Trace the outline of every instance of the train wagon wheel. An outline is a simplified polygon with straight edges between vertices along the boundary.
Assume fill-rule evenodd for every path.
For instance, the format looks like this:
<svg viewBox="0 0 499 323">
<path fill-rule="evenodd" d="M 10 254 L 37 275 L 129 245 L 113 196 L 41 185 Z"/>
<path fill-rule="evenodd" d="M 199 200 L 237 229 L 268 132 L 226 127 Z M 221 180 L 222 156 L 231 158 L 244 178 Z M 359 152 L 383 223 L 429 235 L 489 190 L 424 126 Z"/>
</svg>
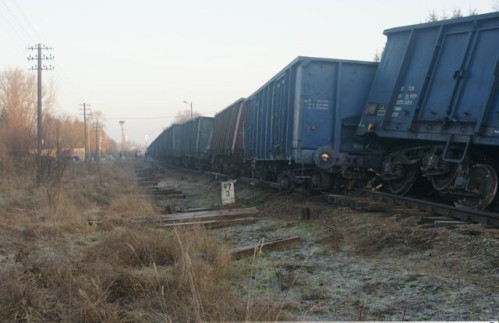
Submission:
<svg viewBox="0 0 499 323">
<path fill-rule="evenodd" d="M 431 177 L 431 182 L 434 189 L 438 191 L 443 191 L 448 188 L 447 187 L 453 183 L 456 177 L 458 172 L 457 173 L 458 167 L 454 165 L 453 165 L 451 169 L 447 174 L 437 175 Z"/>
<path fill-rule="evenodd" d="M 404 195 L 408 193 L 411 189 L 416 181 L 419 174 L 419 167 L 415 165 L 405 166 L 405 175 L 401 178 L 396 180 L 392 180 L 388 182 L 388 188 L 391 193 L 399 195 Z"/>
<path fill-rule="evenodd" d="M 448 173 L 439 175 L 435 175 L 431 177 L 431 182 L 434 189 L 440 192 L 447 190 L 449 186 L 453 183 L 457 175 L 460 170 L 460 166 L 455 163 L 448 163 Z M 459 150 L 449 150 L 448 154 L 449 154 L 451 158 L 458 159 L 462 152 Z M 466 157 L 461 164 L 467 164 L 471 163 L 470 157 Z"/>
<path fill-rule="evenodd" d="M 458 197 L 456 202 L 454 204 L 458 207 L 470 208 L 483 210 L 491 204 L 495 197 L 497 189 L 497 183 L 498 181 L 497 174 L 492 166 L 480 164 L 476 164 L 471 168 L 469 181 L 467 185 L 467 191 L 473 193 L 473 196 L 466 196 Z"/>
</svg>

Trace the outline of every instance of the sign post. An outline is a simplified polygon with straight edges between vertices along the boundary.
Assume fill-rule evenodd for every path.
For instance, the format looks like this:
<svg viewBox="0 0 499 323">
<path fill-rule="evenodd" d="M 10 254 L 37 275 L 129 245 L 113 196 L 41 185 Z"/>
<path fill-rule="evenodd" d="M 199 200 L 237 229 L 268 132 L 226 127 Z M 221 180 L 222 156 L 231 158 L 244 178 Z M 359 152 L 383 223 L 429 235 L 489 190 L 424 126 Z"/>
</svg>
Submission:
<svg viewBox="0 0 499 323">
<path fill-rule="evenodd" d="M 221 182 L 221 195 L 222 205 L 233 204 L 235 203 L 235 196 L 234 187 L 235 181 L 224 181 L 226 182 Z"/>
</svg>

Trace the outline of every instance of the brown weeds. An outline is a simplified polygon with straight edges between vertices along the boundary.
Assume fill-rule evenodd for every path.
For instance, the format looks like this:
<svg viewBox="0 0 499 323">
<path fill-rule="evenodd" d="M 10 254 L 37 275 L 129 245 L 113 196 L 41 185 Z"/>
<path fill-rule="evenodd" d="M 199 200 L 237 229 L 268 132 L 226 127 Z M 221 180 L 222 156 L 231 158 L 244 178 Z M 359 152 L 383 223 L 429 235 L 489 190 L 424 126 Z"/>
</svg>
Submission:
<svg viewBox="0 0 499 323">
<path fill-rule="evenodd" d="M 279 317 L 280 307 L 254 299 L 250 306 L 251 315 L 247 315 L 244 301 L 233 294 L 226 273 L 231 264 L 229 248 L 200 226 L 171 230 L 127 226 L 128 217 L 155 213 L 151 203 L 131 179 L 133 170 L 130 164 L 118 162 L 115 164 L 68 163 L 61 185 L 60 195 L 49 203 L 43 189 L 24 179 L 13 177 L 9 180 L 17 184 L 7 187 L 1 186 L 0 204 L 5 211 L 0 212 L 2 223 L 0 241 L 0 321 L 102 322 L 199 321 L 212 321 L 274 319 Z M 95 216 L 107 222 L 107 226 L 88 226 L 86 215 L 90 208 Z"/>
<path fill-rule="evenodd" d="M 153 263 L 158 266 L 167 266 L 173 264 L 173 252 L 172 247 L 174 240 L 163 232 L 145 228 L 116 228 L 113 233 L 98 244 L 88 249 L 84 262 L 104 262 L 113 265 L 125 267 L 147 267 L 152 265 Z"/>
</svg>

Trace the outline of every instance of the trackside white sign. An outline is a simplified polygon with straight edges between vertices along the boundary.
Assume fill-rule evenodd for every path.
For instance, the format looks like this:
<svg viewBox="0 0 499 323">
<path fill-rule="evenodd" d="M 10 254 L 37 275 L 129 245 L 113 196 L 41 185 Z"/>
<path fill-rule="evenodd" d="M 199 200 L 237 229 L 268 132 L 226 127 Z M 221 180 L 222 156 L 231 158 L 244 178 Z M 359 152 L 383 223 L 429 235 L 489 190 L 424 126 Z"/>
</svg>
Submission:
<svg viewBox="0 0 499 323">
<path fill-rule="evenodd" d="M 226 181 L 221 183 L 221 195 L 222 205 L 233 204 L 235 203 L 235 196 L 234 187 L 235 181 Z"/>
</svg>

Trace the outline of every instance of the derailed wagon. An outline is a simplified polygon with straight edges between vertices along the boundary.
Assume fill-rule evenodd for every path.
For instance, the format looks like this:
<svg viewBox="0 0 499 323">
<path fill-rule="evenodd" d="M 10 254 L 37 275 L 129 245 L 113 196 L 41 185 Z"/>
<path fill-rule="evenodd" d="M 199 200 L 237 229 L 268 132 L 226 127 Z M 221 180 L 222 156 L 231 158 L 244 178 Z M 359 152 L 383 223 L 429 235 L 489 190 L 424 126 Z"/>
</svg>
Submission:
<svg viewBox="0 0 499 323">
<path fill-rule="evenodd" d="M 284 188 L 291 188 L 296 185 L 306 183 L 313 188 L 324 188 L 332 185 L 332 174 L 337 173 L 348 179 L 355 179 L 360 177 L 363 170 L 367 169 L 370 163 L 376 163 L 376 157 L 371 158 L 367 148 L 353 140 L 378 63 L 372 62 L 306 57 L 298 57 L 258 90 L 247 98 L 244 131 L 244 156 L 252 177 L 277 182 Z"/>
<path fill-rule="evenodd" d="M 499 12 L 389 29 L 385 31 L 388 39 L 357 133 L 363 135 L 382 150 L 388 151 L 384 158 L 381 178 L 392 193 L 405 194 L 414 188 L 420 188 L 421 180 L 426 178 L 430 188 L 446 196 L 452 196 L 458 206 L 483 209 L 493 202 L 497 191 L 497 172 L 499 161 Z"/>
</svg>

